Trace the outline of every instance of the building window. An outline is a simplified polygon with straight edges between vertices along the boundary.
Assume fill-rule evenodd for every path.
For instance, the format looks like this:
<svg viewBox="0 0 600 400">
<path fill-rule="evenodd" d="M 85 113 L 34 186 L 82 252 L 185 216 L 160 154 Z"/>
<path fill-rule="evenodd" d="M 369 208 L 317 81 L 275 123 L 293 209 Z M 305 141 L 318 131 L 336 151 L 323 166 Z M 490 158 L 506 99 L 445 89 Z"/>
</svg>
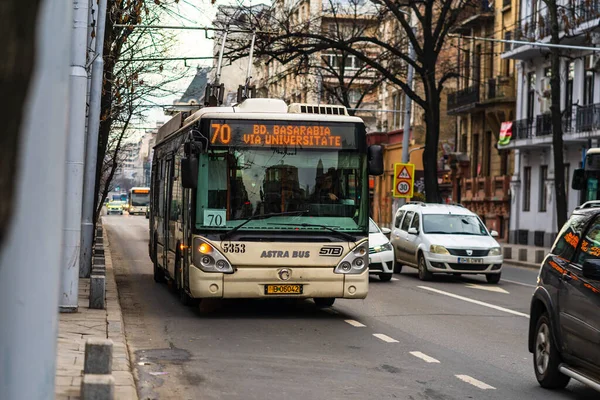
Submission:
<svg viewBox="0 0 600 400">
<path fill-rule="evenodd" d="M 524 167 L 523 176 L 523 211 L 530 211 L 531 186 L 531 167 Z"/>
<path fill-rule="evenodd" d="M 536 83 L 536 76 L 535 72 L 529 72 L 527 80 L 528 84 L 527 107 L 527 119 L 531 121 L 534 116 L 535 93 Z"/>
<path fill-rule="evenodd" d="M 574 70 L 574 62 L 568 62 L 566 66 L 567 79 L 566 84 L 565 108 L 565 109 L 569 115 L 572 111 L 573 99 L 573 92 Z"/>
<path fill-rule="evenodd" d="M 492 132 L 487 130 L 484 137 L 483 152 L 483 176 L 491 176 L 491 165 L 492 143 Z"/>
<path fill-rule="evenodd" d="M 546 183 L 548 172 L 548 167 L 544 165 L 545 166 L 540 166 L 539 187 L 539 212 L 547 212 L 547 188 Z"/>
<path fill-rule="evenodd" d="M 331 54 L 323 54 L 322 58 L 325 64 L 329 68 L 338 69 L 343 65 L 345 70 L 358 70 L 364 66 L 364 62 L 353 55 Z"/>
<path fill-rule="evenodd" d="M 584 94 L 583 105 L 589 105 L 594 103 L 594 72 L 593 68 L 594 60 L 593 54 L 585 58 L 585 71 L 584 88 L 583 86 Z"/>
<path fill-rule="evenodd" d="M 479 176 L 480 172 L 479 155 L 479 134 L 474 134 L 472 140 L 473 140 L 472 147 L 472 153 L 471 151 L 472 156 L 471 160 L 472 164 L 472 177 L 476 177 Z"/>
<path fill-rule="evenodd" d="M 404 112 L 404 94 L 400 91 L 398 91 L 393 94 L 392 99 L 393 104 L 391 108 L 395 111 L 393 114 L 393 120 L 392 129 L 401 129 L 403 126 L 405 113 Z"/>
</svg>

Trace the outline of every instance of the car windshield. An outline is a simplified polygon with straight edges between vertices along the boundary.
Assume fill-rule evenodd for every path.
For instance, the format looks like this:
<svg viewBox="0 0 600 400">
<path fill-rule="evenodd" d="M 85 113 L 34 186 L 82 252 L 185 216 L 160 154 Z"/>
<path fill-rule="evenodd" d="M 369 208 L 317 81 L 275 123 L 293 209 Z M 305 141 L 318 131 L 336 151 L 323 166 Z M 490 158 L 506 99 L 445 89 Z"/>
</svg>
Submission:
<svg viewBox="0 0 600 400">
<path fill-rule="evenodd" d="M 477 216 L 469 215 L 439 214 L 423 214 L 423 229 L 424 233 L 435 234 L 450 234 L 465 235 L 488 236 L 488 233 L 485 227 L 481 221 Z"/>
<path fill-rule="evenodd" d="M 200 156 L 196 228 L 226 230 L 234 228 L 253 216 L 275 213 L 302 212 L 297 215 L 286 215 L 252 220 L 239 229 L 247 230 L 321 230 L 311 225 L 325 225 L 340 231 L 355 232 L 365 232 L 367 227 L 368 209 L 368 198 L 363 180 L 366 175 L 366 155 L 353 150 L 324 150 L 300 149 L 288 150 L 264 148 L 257 149 L 237 148 L 230 147 L 225 149 L 214 149 Z M 301 227 L 288 225 L 291 224 L 305 224 Z"/>
<path fill-rule="evenodd" d="M 373 220 L 369 220 L 369 233 L 379 233 L 380 231 L 378 227 L 374 221 Z"/>
</svg>

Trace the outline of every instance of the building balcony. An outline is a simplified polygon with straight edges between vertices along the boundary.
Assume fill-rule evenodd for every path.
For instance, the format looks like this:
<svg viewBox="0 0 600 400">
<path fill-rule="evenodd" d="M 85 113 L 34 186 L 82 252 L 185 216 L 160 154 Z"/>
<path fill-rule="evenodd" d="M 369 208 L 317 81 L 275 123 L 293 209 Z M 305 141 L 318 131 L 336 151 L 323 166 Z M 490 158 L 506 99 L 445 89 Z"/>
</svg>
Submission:
<svg viewBox="0 0 600 400">
<path fill-rule="evenodd" d="M 600 130 L 600 103 L 598 104 L 593 104 L 580 107 L 577 112 L 576 125 L 576 130 L 582 132 L 588 132 L 596 130 Z"/>
<path fill-rule="evenodd" d="M 475 109 L 482 109 L 488 106 L 500 103 L 511 103 L 515 102 L 515 86 L 513 77 L 499 77 L 487 79 L 482 85 L 474 85 L 447 95 L 447 114 L 452 115 L 467 113 Z"/>
<path fill-rule="evenodd" d="M 448 114 L 458 114 L 470 110 L 476 106 L 479 101 L 480 92 L 479 85 L 474 85 L 458 91 L 457 92 L 449 93 L 447 96 L 447 110 Z"/>
<path fill-rule="evenodd" d="M 576 0 L 571 4 L 564 4 L 560 6 L 565 10 L 565 15 L 560 15 L 558 20 L 560 33 L 559 37 L 563 43 L 574 45 L 587 45 L 588 37 L 585 33 L 595 30 L 600 30 L 600 0 Z M 516 27 L 512 33 L 515 40 L 527 42 L 549 43 L 551 34 L 550 15 L 545 6 L 538 12 L 522 18 L 517 22 Z M 510 58 L 520 60 L 526 60 L 540 56 L 540 52 L 547 52 L 548 48 L 520 43 L 505 46 L 502 58 Z"/>
<path fill-rule="evenodd" d="M 494 16 L 494 8 L 490 4 L 489 0 L 483 0 L 478 4 L 472 7 L 468 7 L 466 11 L 467 11 L 469 16 L 460 23 L 461 27 L 466 28 L 475 27 L 479 27 L 486 22 L 493 22 Z"/>
<path fill-rule="evenodd" d="M 512 137 L 509 143 L 505 145 L 500 145 L 500 148 L 506 149 L 515 148 L 529 148 L 541 146 L 549 146 L 552 142 L 552 122 L 550 113 L 544 113 L 535 117 L 512 121 Z M 579 142 L 584 143 L 593 138 L 600 138 L 600 103 L 576 108 L 576 112 L 563 112 L 562 120 L 563 140 L 566 143 L 572 143 Z"/>
<path fill-rule="evenodd" d="M 472 202 L 495 201 L 508 201 L 509 197 L 510 181 L 511 177 L 507 175 L 505 176 L 494 176 L 467 178 L 462 181 L 462 194 L 461 201 L 468 203 Z"/>
</svg>

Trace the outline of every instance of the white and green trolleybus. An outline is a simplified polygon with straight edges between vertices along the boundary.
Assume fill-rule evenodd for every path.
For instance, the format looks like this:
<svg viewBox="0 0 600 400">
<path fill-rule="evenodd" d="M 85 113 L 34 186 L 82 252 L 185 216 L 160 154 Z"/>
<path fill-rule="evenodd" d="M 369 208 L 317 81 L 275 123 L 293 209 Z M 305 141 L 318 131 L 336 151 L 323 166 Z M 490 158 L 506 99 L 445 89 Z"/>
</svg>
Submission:
<svg viewBox="0 0 600 400">
<path fill-rule="evenodd" d="M 383 173 L 381 146 L 367 146 L 365 125 L 360 118 L 349 115 L 343 106 L 296 104 L 288 105 L 280 100 L 251 98 L 231 107 L 204 107 L 192 114 L 178 114 L 159 130 L 152 164 L 149 253 L 154 266 L 154 279 L 158 282 L 169 280 L 179 293 L 182 302 L 190 304 L 205 298 L 312 298 L 318 306 L 331 306 L 337 298 L 364 299 L 368 292 L 368 238 L 369 210 L 368 177 Z"/>
</svg>

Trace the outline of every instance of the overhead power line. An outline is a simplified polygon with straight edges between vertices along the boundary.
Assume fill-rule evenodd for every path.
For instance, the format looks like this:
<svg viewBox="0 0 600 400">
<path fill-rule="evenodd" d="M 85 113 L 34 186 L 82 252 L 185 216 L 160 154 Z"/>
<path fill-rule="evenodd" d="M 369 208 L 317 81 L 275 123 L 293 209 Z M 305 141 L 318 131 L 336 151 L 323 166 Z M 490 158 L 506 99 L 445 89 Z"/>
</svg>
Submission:
<svg viewBox="0 0 600 400">
<path fill-rule="evenodd" d="M 600 52 L 600 47 L 579 46 L 562 44 L 557 44 L 537 42 L 524 41 L 518 40 L 498 39 L 482 37 L 472 36 L 466 36 L 455 34 L 449 34 L 449 36 L 454 37 L 460 37 L 464 39 L 470 39 L 479 41 L 483 41 L 505 43 L 524 45 L 528 45 L 536 47 L 559 48 L 574 50 L 578 50 Z"/>
<path fill-rule="evenodd" d="M 250 34 L 254 33 L 269 34 L 274 34 L 277 32 L 269 31 L 264 31 L 244 29 L 217 28 L 213 27 L 199 26 L 181 26 L 159 25 L 135 25 L 119 24 L 115 24 L 114 27 L 119 27 L 133 29 L 156 29 L 179 30 L 198 30 L 205 31 L 207 35 L 208 31 L 224 32 L 233 33 L 245 33 Z"/>
</svg>

